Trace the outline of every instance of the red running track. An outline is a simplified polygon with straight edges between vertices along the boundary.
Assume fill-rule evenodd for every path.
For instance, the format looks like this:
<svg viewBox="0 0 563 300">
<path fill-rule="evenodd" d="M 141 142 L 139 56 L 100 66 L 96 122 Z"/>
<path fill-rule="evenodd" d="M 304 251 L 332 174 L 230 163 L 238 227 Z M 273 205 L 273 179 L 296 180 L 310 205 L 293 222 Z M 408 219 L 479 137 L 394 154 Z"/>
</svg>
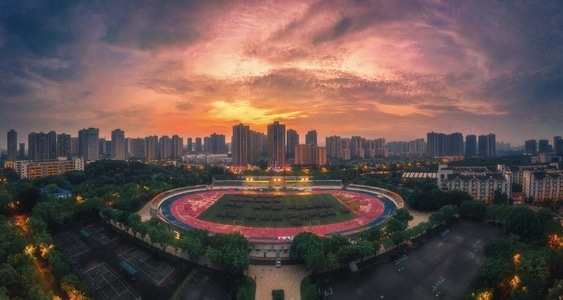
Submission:
<svg viewBox="0 0 563 300">
<path fill-rule="evenodd" d="M 359 203 L 359 209 L 355 212 L 358 217 L 352 220 L 332 224 L 277 228 L 267 228 L 249 227 L 242 225 L 228 225 L 215 223 L 201 220 L 197 218 L 200 214 L 208 208 L 222 196 L 226 194 L 244 194 L 240 191 L 213 190 L 198 193 L 188 194 L 174 201 L 170 207 L 172 215 L 178 220 L 194 228 L 205 229 L 217 233 L 224 233 L 239 232 L 248 237 L 266 237 L 275 238 L 284 236 L 294 236 L 301 232 L 311 232 L 321 236 L 331 233 L 348 230 L 364 226 L 380 217 L 384 211 L 384 204 L 376 197 L 361 193 L 341 190 L 328 190 L 309 192 L 311 193 L 330 194 L 336 197 L 344 197 L 350 199 L 349 203 Z M 349 208 L 346 203 L 340 202 L 345 206 Z M 260 192 L 267 195 L 268 193 Z"/>
</svg>

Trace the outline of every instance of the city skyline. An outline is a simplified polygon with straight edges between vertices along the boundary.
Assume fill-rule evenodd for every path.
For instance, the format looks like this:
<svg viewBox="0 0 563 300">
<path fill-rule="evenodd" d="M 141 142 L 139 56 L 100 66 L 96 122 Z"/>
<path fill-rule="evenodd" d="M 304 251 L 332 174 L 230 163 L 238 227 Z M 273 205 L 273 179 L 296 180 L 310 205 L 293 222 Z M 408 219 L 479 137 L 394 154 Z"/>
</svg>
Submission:
<svg viewBox="0 0 563 300">
<path fill-rule="evenodd" d="M 0 95 L 0 146 L 6 149 L 7 131 L 17 130 L 19 142 L 30 133 L 54 131 L 74 135 L 83 128 L 100 128 L 100 137 L 110 138 L 113 130 L 120 128 L 129 137 L 161 136 L 204 137 L 214 133 L 232 136 L 232 125 L 242 123 L 259 132 L 266 132 L 268 124 L 278 121 L 304 136 L 309 130 L 317 130 L 319 142 L 332 135 L 384 138 L 388 141 L 408 141 L 423 137 L 430 131 L 481 135 L 495 133 L 498 141 L 519 145 L 530 139 L 552 139 L 563 134 L 563 33 L 560 14 L 563 5 L 561 1 L 485 2 L 480 3 L 419 1 L 358 2 L 338 1 L 275 2 L 249 1 L 161 3 L 148 2 L 135 5 L 112 1 L 67 3 L 4 1 L 0 3 Z"/>
<path fill-rule="evenodd" d="M 112 141 L 113 135 L 116 131 L 123 135 L 124 139 L 134 139 L 157 138 L 157 140 L 161 138 L 180 138 L 182 141 L 182 146 L 186 148 L 193 148 L 194 151 L 199 152 L 203 150 L 203 140 L 208 139 L 209 145 L 214 145 L 213 141 L 216 136 L 224 136 L 226 144 L 230 144 L 233 137 L 233 128 L 244 125 L 249 128 L 250 131 L 267 136 L 267 130 L 264 132 L 257 131 L 249 125 L 240 123 L 231 125 L 231 135 L 212 133 L 202 136 L 194 137 L 192 136 L 186 137 L 175 134 L 170 135 L 166 134 L 161 136 L 154 135 L 140 136 L 131 136 L 122 130 L 118 128 L 110 130 L 110 137 L 101 136 L 99 128 L 90 127 L 81 129 L 75 134 L 64 132 L 61 133 L 54 130 L 44 130 L 32 132 L 25 136 L 21 136 L 17 129 L 11 128 L 6 134 L 6 141 L 0 141 L 0 150 L 7 150 L 10 146 L 10 141 L 7 137 L 11 134 L 16 136 L 16 145 L 23 144 L 27 150 L 28 144 L 29 136 L 33 134 L 42 134 L 46 135 L 51 133 L 75 138 L 79 138 L 81 130 L 94 129 L 98 131 L 99 140 L 108 141 Z M 411 140 L 388 140 L 384 137 L 371 138 L 353 134 L 349 136 L 344 136 L 332 134 L 320 139 L 318 143 L 321 146 L 326 146 L 326 139 L 334 137 L 339 137 L 347 139 L 352 139 L 356 137 L 368 140 L 379 140 L 384 139 L 386 143 L 393 142 L 413 142 L 416 140 L 421 140 L 427 143 L 429 134 L 452 135 L 460 135 L 464 143 L 467 138 L 472 138 L 491 135 L 496 136 L 496 133 L 481 134 L 454 132 L 442 132 L 430 131 L 423 136 L 415 138 Z M 524 140 L 515 145 L 508 143 L 504 141 L 496 140 L 495 144 L 507 145 L 515 149 L 524 149 L 530 141 L 540 142 L 545 142 L 545 146 L 556 147 L 555 140 L 561 140 L 563 135 L 550 138 L 532 138 Z M 289 128 L 285 131 L 286 145 L 292 145 L 298 142 L 298 144 L 308 144 L 307 139 L 309 134 L 314 135 L 316 141 L 316 129 L 309 130 L 305 136 L 301 135 L 294 129 Z M 296 139 L 293 143 L 287 140 L 289 136 L 295 134 Z M 280 121 L 275 121 L 270 124 L 266 124 L 269 126 Z"/>
</svg>

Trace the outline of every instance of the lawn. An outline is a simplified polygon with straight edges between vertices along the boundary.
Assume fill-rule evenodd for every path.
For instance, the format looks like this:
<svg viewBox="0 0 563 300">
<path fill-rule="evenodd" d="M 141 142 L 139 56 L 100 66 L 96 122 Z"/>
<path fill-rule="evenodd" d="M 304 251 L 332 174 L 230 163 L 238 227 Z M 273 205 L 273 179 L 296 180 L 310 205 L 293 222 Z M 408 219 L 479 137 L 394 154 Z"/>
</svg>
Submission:
<svg viewBox="0 0 563 300">
<path fill-rule="evenodd" d="M 290 194 L 282 195 L 260 194 L 225 194 L 203 213 L 199 215 L 198 219 L 218 223 L 232 225 L 241 225 L 251 227 L 270 227 L 275 228 L 330 224 L 342 222 L 356 218 L 355 214 L 330 194 Z"/>
</svg>

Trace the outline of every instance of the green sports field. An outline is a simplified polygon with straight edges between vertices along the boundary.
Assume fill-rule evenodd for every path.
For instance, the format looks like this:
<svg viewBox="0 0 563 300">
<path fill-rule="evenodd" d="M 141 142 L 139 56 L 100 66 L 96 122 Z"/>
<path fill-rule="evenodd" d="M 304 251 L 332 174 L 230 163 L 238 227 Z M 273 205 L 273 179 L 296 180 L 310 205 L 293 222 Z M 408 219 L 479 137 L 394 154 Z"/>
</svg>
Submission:
<svg viewBox="0 0 563 300">
<path fill-rule="evenodd" d="M 251 227 L 296 227 L 314 225 L 321 225 L 342 222 L 356 218 L 356 215 L 330 194 L 292 195 L 237 194 L 225 194 L 210 207 L 199 216 L 198 219 L 218 223 L 232 225 L 241 225 Z"/>
</svg>

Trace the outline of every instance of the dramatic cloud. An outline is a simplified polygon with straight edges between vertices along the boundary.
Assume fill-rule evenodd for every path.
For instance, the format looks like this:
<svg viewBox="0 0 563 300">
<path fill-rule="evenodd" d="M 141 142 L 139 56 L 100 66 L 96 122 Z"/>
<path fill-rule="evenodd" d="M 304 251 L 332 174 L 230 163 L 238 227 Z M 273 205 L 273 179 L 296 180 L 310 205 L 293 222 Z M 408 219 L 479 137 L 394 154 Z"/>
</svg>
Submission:
<svg viewBox="0 0 563 300">
<path fill-rule="evenodd" d="M 102 136 L 108 137 L 113 129 L 120 128 L 130 137 L 179 134 L 184 137 L 202 137 L 213 133 L 232 134 L 232 126 L 241 123 L 249 124 L 253 130 L 265 131 L 266 125 L 276 119 L 302 134 L 316 128 L 320 138 L 331 135 L 361 135 L 367 138 L 383 137 L 390 141 L 420 138 L 430 131 L 472 134 L 497 133 L 497 140 L 520 144 L 527 138 L 550 138 L 563 133 L 563 2 L 559 1 L 344 1 L 172 1 L 25 1 L 8 0 L 0 2 L 0 145 L 5 149 L 6 132 L 13 128 L 18 132 L 20 142 L 24 142 L 30 132 L 55 130 L 76 136 L 79 129 L 98 126 Z"/>
</svg>

